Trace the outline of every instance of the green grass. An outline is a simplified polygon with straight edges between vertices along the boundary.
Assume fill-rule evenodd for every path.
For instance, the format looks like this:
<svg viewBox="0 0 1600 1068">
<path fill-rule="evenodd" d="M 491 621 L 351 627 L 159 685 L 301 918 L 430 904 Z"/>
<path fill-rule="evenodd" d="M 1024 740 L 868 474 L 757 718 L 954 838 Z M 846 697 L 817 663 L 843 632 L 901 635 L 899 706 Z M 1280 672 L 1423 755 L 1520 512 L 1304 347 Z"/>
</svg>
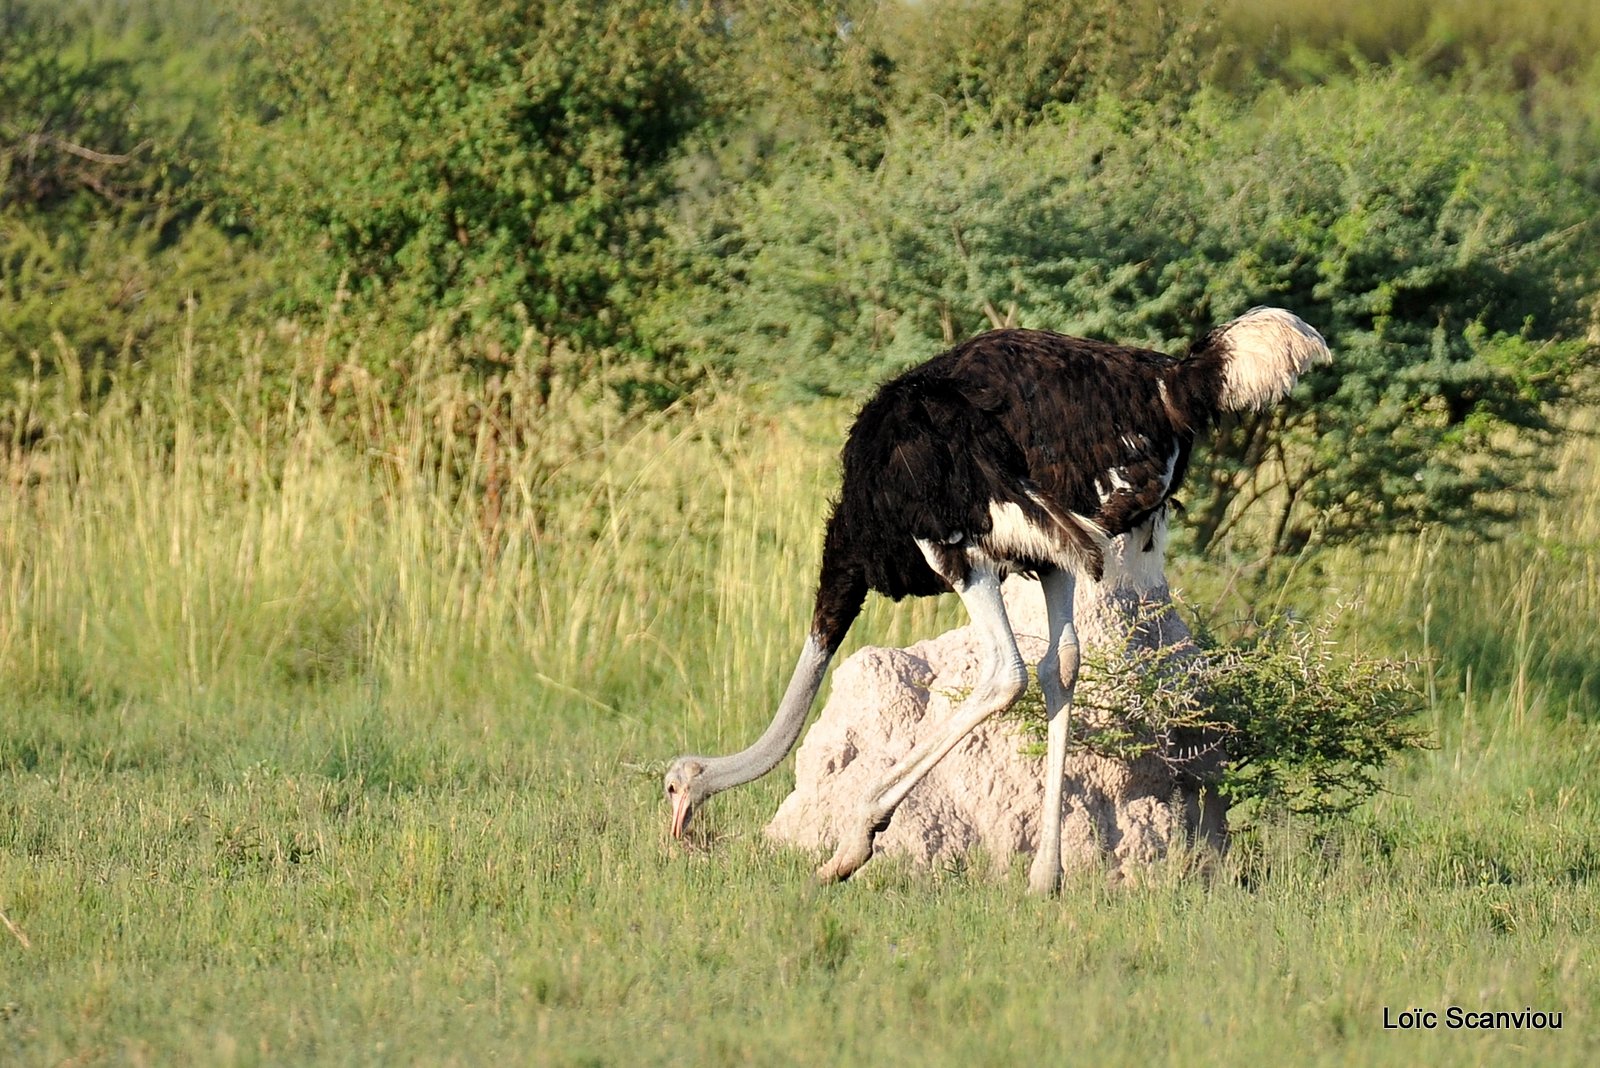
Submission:
<svg viewBox="0 0 1600 1068">
<path fill-rule="evenodd" d="M 1600 1054 L 1600 737 L 1588 664 L 1595 662 L 1594 443 L 1573 443 L 1562 492 L 1527 518 L 1535 549 L 1417 541 L 1330 560 L 1305 595 L 1365 595 L 1357 639 L 1439 659 L 1428 720 L 1440 744 L 1395 768 L 1387 792 L 1342 825 L 1270 824 L 1242 842 L 1210 882 L 1163 869 L 1130 889 L 1079 875 L 1056 902 L 1028 898 L 1021 865 L 975 863 L 926 873 L 880 860 L 843 888 L 811 885 L 812 858 L 766 844 L 759 830 L 787 789 L 788 769 L 710 804 L 693 848 L 666 838 L 658 763 L 681 750 L 741 746 L 763 726 L 801 640 L 842 411 L 824 407 L 773 418 L 730 403 L 626 421 L 593 404 L 541 424 L 514 369 L 501 380 L 503 406 L 445 372 L 417 374 L 391 422 L 373 390 L 312 337 L 290 388 L 274 393 L 248 375 L 203 419 L 187 372 L 74 422 L 75 431 L 11 459 L 0 505 L 0 1028 L 0 1062 L 20 1064 L 543 1063 L 1001 1064 L 1050 1058 L 1113 1063 L 1593 1063 Z M 1562 1032 L 1404 1034 L 1382 1029 L 1384 1007 L 1561 1010 Z M 959 621 L 955 604 L 873 605 L 853 641 L 904 642 Z M 523 420 L 512 428 L 469 417 L 475 405 Z"/>
</svg>

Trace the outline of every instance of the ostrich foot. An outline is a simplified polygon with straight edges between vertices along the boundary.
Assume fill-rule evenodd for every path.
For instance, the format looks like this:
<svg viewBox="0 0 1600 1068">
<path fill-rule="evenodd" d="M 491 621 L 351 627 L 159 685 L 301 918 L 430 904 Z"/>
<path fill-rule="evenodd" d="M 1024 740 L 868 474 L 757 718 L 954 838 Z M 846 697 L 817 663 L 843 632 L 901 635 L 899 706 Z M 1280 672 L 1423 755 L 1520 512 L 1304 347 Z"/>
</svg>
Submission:
<svg viewBox="0 0 1600 1068">
<path fill-rule="evenodd" d="M 857 822 L 854 831 L 845 831 L 842 835 L 833 857 L 815 872 L 819 883 L 830 884 L 845 881 L 871 858 L 875 836 L 887 825 L 888 819 L 877 820 L 867 817 Z"/>
</svg>

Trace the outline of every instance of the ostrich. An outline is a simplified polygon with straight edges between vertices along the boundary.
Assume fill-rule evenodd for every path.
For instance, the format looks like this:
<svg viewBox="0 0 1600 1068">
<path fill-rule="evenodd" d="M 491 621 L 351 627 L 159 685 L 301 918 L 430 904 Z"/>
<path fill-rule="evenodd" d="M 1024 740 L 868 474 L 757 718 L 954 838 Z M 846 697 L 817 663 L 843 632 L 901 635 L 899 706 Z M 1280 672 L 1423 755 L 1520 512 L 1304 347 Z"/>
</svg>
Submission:
<svg viewBox="0 0 1600 1068">
<path fill-rule="evenodd" d="M 1027 677 L 1001 596 L 1001 579 L 1010 572 L 1036 573 L 1046 600 L 1049 647 L 1037 670 L 1048 718 L 1046 774 L 1040 845 L 1029 873 L 1030 891 L 1053 894 L 1061 876 L 1060 833 L 1068 719 L 1080 662 L 1072 612 L 1077 575 L 1100 579 L 1109 539 L 1128 533 L 1146 551 L 1160 552 L 1155 528 L 1183 479 L 1196 435 L 1223 412 L 1260 408 L 1286 397 L 1305 368 L 1332 360 L 1322 336 L 1295 315 L 1277 308 L 1256 308 L 1205 335 L 1180 360 L 1161 353 L 1034 330 L 1004 329 L 977 336 L 886 383 L 860 411 L 842 448 L 842 486 L 826 528 L 811 627 L 776 714 L 754 745 L 732 756 L 679 756 L 664 776 L 673 837 L 682 837 L 695 811 L 709 796 L 765 775 L 789 753 L 801 731 L 827 668 L 871 589 L 895 599 L 957 592 L 987 646 L 987 663 L 980 681 L 944 724 L 888 771 L 843 830 L 835 854 L 816 873 L 823 883 L 845 880 L 870 858 L 874 839 L 915 784 L 976 725 L 1012 704 L 1026 689 Z"/>
</svg>

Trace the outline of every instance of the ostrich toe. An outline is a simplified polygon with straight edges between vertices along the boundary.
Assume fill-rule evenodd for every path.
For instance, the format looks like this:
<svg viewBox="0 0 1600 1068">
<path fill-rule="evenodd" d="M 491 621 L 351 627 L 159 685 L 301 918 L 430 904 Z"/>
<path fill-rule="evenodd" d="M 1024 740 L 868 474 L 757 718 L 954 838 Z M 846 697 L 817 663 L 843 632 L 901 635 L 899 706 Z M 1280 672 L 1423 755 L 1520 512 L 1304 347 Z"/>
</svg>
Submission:
<svg viewBox="0 0 1600 1068">
<path fill-rule="evenodd" d="M 816 871 L 816 878 L 820 883 L 827 884 L 845 881 L 871 858 L 875 832 L 870 823 L 858 826 L 855 831 L 843 834 L 832 858 Z"/>
</svg>

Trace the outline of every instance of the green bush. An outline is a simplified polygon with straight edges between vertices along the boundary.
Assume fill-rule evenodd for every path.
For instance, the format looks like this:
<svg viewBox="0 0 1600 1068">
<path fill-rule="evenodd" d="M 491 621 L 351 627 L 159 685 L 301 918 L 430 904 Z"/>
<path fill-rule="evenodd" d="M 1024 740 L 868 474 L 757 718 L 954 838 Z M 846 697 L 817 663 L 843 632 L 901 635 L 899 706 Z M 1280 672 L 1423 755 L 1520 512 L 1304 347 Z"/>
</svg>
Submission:
<svg viewBox="0 0 1600 1068">
<path fill-rule="evenodd" d="M 1144 0 L 1086 0 L 1064 5 L 1043 5 L 1025 0 L 935 0 L 902 7 L 881 32 L 894 70 L 893 87 L 897 114 L 953 123 L 960 129 L 1029 125 L 1048 115 L 1052 107 L 1112 94 L 1120 99 L 1177 105 L 1200 85 L 1215 47 L 1213 18 L 1204 5 L 1176 5 Z"/>
<path fill-rule="evenodd" d="M 635 0 L 598 6 L 533 0 L 480 0 L 442 5 L 414 0 L 343 0 L 321 11 L 262 23 L 260 111 L 237 122 L 229 135 L 229 183 L 241 220 L 282 251 L 302 255 L 305 303 L 318 308 L 342 284 L 353 297 L 408 333 L 439 326 L 515 349 L 531 334 L 553 360 L 558 347 L 632 346 L 630 308 L 652 281 L 656 205 L 668 187 L 665 165 L 710 105 L 695 72 L 716 39 L 703 30 L 700 8 Z"/>
<path fill-rule="evenodd" d="M 136 360 L 148 338 L 183 328 L 190 296 L 209 299 L 238 257 L 226 238 L 207 222 L 186 131 L 148 116 L 147 95 L 130 60 L 104 55 L 89 45 L 84 32 L 67 25 L 45 7 L 7 4 L 0 10 L 0 392 L 11 393 L 39 367 L 52 373 L 62 361 L 74 368 L 97 366 L 115 372 Z"/>
<path fill-rule="evenodd" d="M 1281 809 L 1316 816 L 1346 814 L 1381 788 L 1385 765 L 1403 750 L 1426 746 L 1430 740 L 1413 719 L 1424 703 L 1414 680 L 1416 664 L 1364 655 L 1334 641 L 1332 619 L 1312 625 L 1285 617 L 1267 621 L 1248 642 L 1217 646 L 1206 652 L 1199 681 L 1214 712 L 1210 723 L 1221 730 L 1227 759 L 1219 785 L 1244 819 Z"/>
<path fill-rule="evenodd" d="M 1211 779 L 1233 806 L 1232 819 L 1239 826 L 1286 811 L 1321 818 L 1346 814 L 1380 790 L 1385 767 L 1399 753 L 1428 745 L 1429 738 L 1414 722 L 1424 700 L 1414 681 L 1415 663 L 1365 654 L 1334 638 L 1337 619 L 1332 615 L 1314 624 L 1288 617 L 1267 619 L 1239 641 L 1220 641 L 1208 627 L 1196 626 L 1198 654 L 1175 656 L 1170 648 L 1093 648 L 1085 655 L 1079 701 L 1073 724 L 1074 746 L 1125 761 L 1156 753 L 1184 771 Z M 1040 751 L 1046 727 L 1042 702 L 1032 690 L 1017 712 L 1030 749 Z"/>
<path fill-rule="evenodd" d="M 820 153 L 761 184 L 736 190 L 684 240 L 697 283 L 657 309 L 656 329 L 710 365 L 812 391 L 854 393 L 972 333 L 1007 321 L 1177 351 L 1210 327 L 1262 302 L 1291 307 L 1327 335 L 1336 363 L 1303 383 L 1299 403 L 1229 423 L 1200 453 L 1185 490 L 1191 535 L 1203 550 L 1230 533 L 1241 549 L 1289 551 L 1311 539 L 1348 540 L 1438 522 L 1484 530 L 1503 515 L 1503 489 L 1530 485 L 1549 404 L 1573 393 L 1588 355 L 1586 301 L 1596 264 L 1591 238 L 1600 203 L 1541 157 L 1488 100 L 1433 88 L 1402 74 L 1377 74 L 1301 92 L 1271 91 L 1249 102 L 1205 94 L 1172 124 L 1157 110 L 1107 101 L 1055 109 L 1053 121 L 1017 134 L 987 131 L 952 137 L 919 125 L 894 130 L 883 162 L 869 169 L 838 153 Z"/>
</svg>

